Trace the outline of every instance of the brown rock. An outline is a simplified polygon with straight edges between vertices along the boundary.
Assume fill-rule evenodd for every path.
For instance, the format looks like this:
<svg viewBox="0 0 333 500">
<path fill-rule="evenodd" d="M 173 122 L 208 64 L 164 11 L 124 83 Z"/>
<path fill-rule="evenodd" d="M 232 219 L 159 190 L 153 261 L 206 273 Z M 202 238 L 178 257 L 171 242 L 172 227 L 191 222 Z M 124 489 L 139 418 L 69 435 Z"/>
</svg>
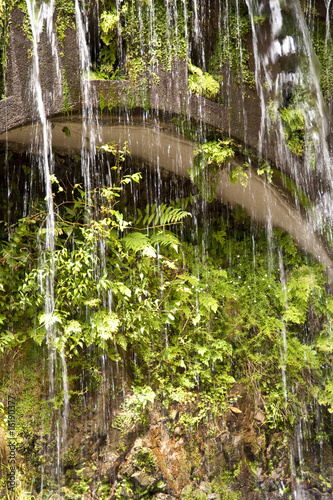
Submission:
<svg viewBox="0 0 333 500">
<path fill-rule="evenodd" d="M 254 416 L 254 419 L 261 424 L 263 424 L 266 419 L 266 417 L 264 413 L 260 410 L 257 410 L 257 411 Z"/>
</svg>

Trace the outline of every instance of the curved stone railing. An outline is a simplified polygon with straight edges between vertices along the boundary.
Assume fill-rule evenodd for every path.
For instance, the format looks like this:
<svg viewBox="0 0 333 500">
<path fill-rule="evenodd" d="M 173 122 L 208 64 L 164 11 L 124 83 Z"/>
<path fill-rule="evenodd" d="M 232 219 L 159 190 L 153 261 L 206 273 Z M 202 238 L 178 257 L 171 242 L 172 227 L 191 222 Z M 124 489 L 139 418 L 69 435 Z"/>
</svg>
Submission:
<svg viewBox="0 0 333 500">
<path fill-rule="evenodd" d="M 282 229 L 292 235 L 299 246 L 303 251 L 311 254 L 320 262 L 325 265 L 330 281 L 333 282 L 333 263 L 332 258 L 327 248 L 312 226 L 294 205 L 288 202 L 285 196 L 272 184 L 268 183 L 252 169 L 249 173 L 248 182 L 244 187 L 239 181 L 235 184 L 230 182 L 228 173 L 225 169 L 220 171 L 217 189 L 217 196 L 223 203 L 227 203 L 232 206 L 239 205 L 253 218 L 261 223 Z M 194 152 L 195 144 L 170 131 L 165 131 L 169 126 L 161 121 L 158 126 L 149 123 L 143 124 L 138 120 L 138 124 L 130 125 L 124 121 L 121 125 L 118 120 L 110 124 L 108 120 L 102 120 L 99 129 L 101 144 L 113 141 L 122 146 L 127 140 L 131 155 L 151 165 L 156 165 L 171 172 L 183 177 L 189 177 L 188 171 L 193 165 Z M 73 154 L 81 151 L 83 129 L 81 116 L 66 117 L 60 116 L 52 119 L 52 149 L 63 154 Z M 29 144 L 32 130 L 30 124 L 10 130 L 6 135 L 9 147 L 16 149 Z"/>
</svg>

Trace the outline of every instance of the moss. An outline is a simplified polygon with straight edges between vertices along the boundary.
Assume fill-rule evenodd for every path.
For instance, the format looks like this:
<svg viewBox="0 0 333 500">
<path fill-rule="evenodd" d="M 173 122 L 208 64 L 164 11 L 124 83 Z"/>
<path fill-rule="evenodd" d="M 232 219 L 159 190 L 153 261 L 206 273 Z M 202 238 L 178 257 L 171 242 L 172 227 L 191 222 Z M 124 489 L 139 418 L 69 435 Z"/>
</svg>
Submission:
<svg viewBox="0 0 333 500">
<path fill-rule="evenodd" d="M 144 88 L 140 90 L 139 91 L 138 97 L 140 106 L 147 112 L 150 110 L 150 102 L 148 93 L 146 88 Z"/>
<path fill-rule="evenodd" d="M 107 105 L 110 112 L 111 112 L 113 108 L 117 107 L 122 105 L 122 98 L 120 94 L 114 91 L 113 87 L 110 88 L 110 93 L 108 99 L 108 105 Z"/>
<path fill-rule="evenodd" d="M 126 106 L 128 109 L 133 109 L 135 106 L 136 108 L 136 95 L 130 87 L 127 91 L 127 95 Z"/>
<path fill-rule="evenodd" d="M 148 474 L 153 474 L 157 472 L 157 467 L 156 458 L 153 453 L 151 449 L 146 448 L 142 448 L 136 452 L 133 457 L 133 464 L 136 469 L 143 471 Z"/>
<path fill-rule="evenodd" d="M 198 187 L 201 194 L 207 201 L 211 201 L 216 198 L 216 191 L 218 180 L 218 173 L 221 167 L 226 164 L 235 156 L 236 146 L 232 140 L 228 139 L 223 141 L 219 139 L 216 141 L 210 141 L 203 144 L 196 149 L 193 166 L 189 171 L 190 177 Z"/>
<path fill-rule="evenodd" d="M 268 112 L 271 119 L 278 122 L 280 121 L 285 138 L 287 146 L 291 152 L 298 156 L 302 156 L 306 149 L 308 154 L 312 154 L 312 145 L 311 140 L 306 141 L 305 113 L 303 106 L 303 100 L 307 99 L 309 93 L 308 89 L 298 86 L 293 88 L 291 93 L 285 101 L 284 106 L 278 108 L 278 103 L 270 100 L 268 108 Z M 312 160 L 311 165 L 314 164 Z"/>
<path fill-rule="evenodd" d="M 23 34 L 24 33 L 28 40 L 33 41 L 33 37 L 31 27 L 31 25 L 25 0 L 19 0 L 17 3 L 17 7 L 24 13 L 24 17 L 22 25 Z"/>
<path fill-rule="evenodd" d="M 142 84 L 146 86 L 148 82 L 147 76 L 145 76 L 146 71 L 146 67 L 144 58 L 142 57 L 133 58 L 129 57 L 128 59 L 127 66 L 129 79 L 133 85 L 137 85 Z"/>
<path fill-rule="evenodd" d="M 110 78 L 114 72 L 117 55 L 117 29 L 119 18 L 115 4 L 111 4 L 110 11 L 103 10 L 100 17 L 100 26 L 102 47 L 100 53 L 99 73 L 107 78 Z"/>
<path fill-rule="evenodd" d="M 100 94 L 100 106 L 101 114 L 102 114 L 105 107 L 106 107 L 104 95 L 101 89 Z"/>
<path fill-rule="evenodd" d="M 5 78 L 6 56 L 6 52 L 8 41 L 8 12 L 5 6 L 5 0 L 0 0 L 0 99 L 5 98 Z"/>
</svg>

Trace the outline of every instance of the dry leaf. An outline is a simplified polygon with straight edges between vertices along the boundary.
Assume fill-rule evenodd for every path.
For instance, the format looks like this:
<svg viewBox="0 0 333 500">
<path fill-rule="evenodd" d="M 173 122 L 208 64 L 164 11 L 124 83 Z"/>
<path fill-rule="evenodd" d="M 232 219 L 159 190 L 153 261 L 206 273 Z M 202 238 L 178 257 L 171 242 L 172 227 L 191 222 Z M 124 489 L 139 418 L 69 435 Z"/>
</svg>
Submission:
<svg viewBox="0 0 333 500">
<path fill-rule="evenodd" d="M 237 414 L 242 413 L 242 411 L 236 407 L 234 407 L 230 406 L 229 408 L 233 413 Z"/>
</svg>

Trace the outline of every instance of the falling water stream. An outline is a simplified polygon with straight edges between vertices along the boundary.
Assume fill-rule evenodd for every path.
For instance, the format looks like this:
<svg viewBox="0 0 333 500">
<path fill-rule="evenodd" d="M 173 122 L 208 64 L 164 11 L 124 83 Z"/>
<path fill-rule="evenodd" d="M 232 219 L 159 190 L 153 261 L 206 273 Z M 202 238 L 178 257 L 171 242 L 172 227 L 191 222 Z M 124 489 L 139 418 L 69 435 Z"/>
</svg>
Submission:
<svg viewBox="0 0 333 500">
<path fill-rule="evenodd" d="M 65 492 L 72 457 L 74 398 L 77 394 L 83 409 L 77 432 L 91 433 L 98 445 L 94 449 L 94 479 L 85 483 L 87 443 L 76 443 L 82 469 L 76 498 L 131 498 L 124 493 L 133 475 L 137 484 L 143 481 L 137 470 L 123 465 L 129 455 L 137 463 L 145 431 L 153 441 L 164 489 L 148 486 L 139 498 L 193 498 L 181 495 L 182 461 L 192 460 L 190 496 L 197 482 L 206 498 L 231 498 L 206 489 L 216 471 L 213 454 L 219 448 L 235 478 L 250 459 L 256 478 L 251 480 L 259 494 L 249 499 L 274 498 L 313 499 L 306 489 L 307 471 L 304 465 L 312 432 L 317 432 L 319 442 L 318 475 L 331 495 L 333 475 L 324 460 L 323 425 L 329 426 L 329 415 L 322 410 L 315 391 L 297 422 L 291 415 L 298 393 L 289 370 L 293 333 L 289 324 L 293 303 L 291 272 L 276 239 L 276 230 L 290 234 L 302 252 L 319 261 L 331 284 L 333 280 L 333 263 L 331 243 L 333 171 L 330 137 L 330 104 L 324 102 L 319 64 L 312 41 L 314 2 L 308 2 L 307 18 L 302 1 L 291 0 L 288 5 L 278 0 L 178 1 L 111 2 L 104 18 L 105 32 L 102 40 L 99 16 L 106 2 L 96 1 L 93 6 L 81 0 L 73 0 L 73 18 L 66 35 L 76 26 L 72 53 L 60 42 L 55 19 L 61 1 L 25 0 L 31 34 L 29 103 L 20 122 L 1 130 L 0 141 L 8 152 L 26 150 L 32 164 L 35 157 L 47 214 L 38 236 L 39 294 L 44 297 L 44 313 L 35 318 L 35 330 L 45 325 L 48 369 L 48 399 L 51 403 L 51 428 L 46 444 L 42 428 L 39 432 L 49 464 L 42 460 L 37 498 L 43 499 L 44 488 L 52 499 Z M 271 282 L 278 268 L 276 297 L 282 304 L 277 331 L 280 359 L 274 359 L 279 371 L 278 396 L 270 388 L 253 403 L 232 377 L 225 372 L 226 388 L 222 399 L 213 402 L 225 411 L 220 425 L 213 411 L 200 419 L 195 412 L 182 420 L 177 406 L 173 418 L 163 398 L 168 388 L 162 374 L 177 351 L 171 340 L 177 304 L 166 310 L 173 283 L 192 299 L 180 314 L 182 324 L 178 341 L 181 348 L 193 335 L 195 348 L 203 359 L 215 334 L 213 321 L 220 315 L 216 298 L 210 294 L 205 307 L 214 314 L 200 327 L 204 289 L 226 279 L 228 267 L 234 267 L 223 297 L 233 322 L 222 327 L 219 348 L 232 338 L 232 349 L 193 369 L 189 400 L 175 388 L 175 401 L 181 405 L 198 403 L 209 373 L 216 396 L 221 380 L 215 377 L 220 363 L 242 348 L 236 287 L 244 280 L 246 266 L 232 245 L 222 259 L 210 256 L 210 246 L 227 245 L 228 230 L 246 243 L 252 282 L 245 282 L 247 294 L 261 282 Z M 127 354 L 126 325 L 118 326 L 116 306 L 119 293 L 143 304 L 151 295 L 139 256 L 128 262 L 126 272 L 138 264 L 138 277 L 123 283 L 118 275 L 110 289 L 105 285 L 110 264 L 107 246 L 117 240 L 113 260 L 126 255 L 119 242 L 128 229 L 118 211 L 144 213 L 144 201 L 156 208 L 155 221 L 161 216 L 168 196 L 174 200 L 185 197 L 192 211 L 192 225 L 182 227 L 177 236 L 193 248 L 192 279 L 180 277 L 190 273 L 183 251 L 183 263 L 175 265 L 163 256 L 163 240 L 145 250 L 155 259 L 149 270 L 158 282 L 154 308 L 169 315 L 160 332 L 159 369 L 148 363 L 146 373 L 140 366 L 139 343 L 145 332 L 144 308 L 137 308 L 143 323 L 136 330 Z M 61 253 L 57 237 L 67 235 L 63 246 L 76 252 L 75 231 L 91 230 L 91 239 L 80 243 L 87 259 L 71 269 L 75 277 L 80 265 L 91 278 L 96 295 L 86 300 L 83 327 L 58 315 L 57 289 L 59 277 L 56 260 Z M 294 435 L 284 435 L 279 446 L 288 450 L 288 466 L 253 449 L 246 426 L 240 430 L 248 440 L 241 451 L 230 429 L 238 429 L 240 415 L 251 413 L 252 424 L 257 419 L 266 431 L 281 424 L 279 418 L 289 419 Z M 235 148 L 222 167 L 213 173 L 216 199 L 212 205 L 200 195 L 200 185 L 191 181 L 203 148 L 214 141 Z M 115 189 L 117 200 L 108 213 L 101 188 L 113 188 L 118 166 L 99 146 L 113 143 L 118 153 L 127 145 L 123 176 L 141 170 L 147 186 L 138 188 L 128 180 Z M 180 424 L 192 435 L 198 422 L 215 431 L 201 438 L 206 459 L 206 476 L 199 469 L 199 456 L 177 456 L 185 441 Z M 102 339 L 97 347 L 93 342 L 86 349 L 91 364 L 97 359 L 99 368 L 89 372 L 89 364 L 71 363 L 84 352 L 83 340 L 67 349 L 65 333 L 76 329 L 83 338 L 87 331 L 98 332 Z M 325 0 L 324 51 L 331 62 L 331 0 Z M 156 395 L 151 388 L 154 377 L 160 377 L 163 392 L 161 418 L 152 409 Z M 167 382 L 172 383 L 179 369 L 184 381 L 190 372 L 187 347 Z M 46 62 L 42 44 L 47 45 L 55 72 L 52 90 L 45 83 Z M 64 74 L 70 74 L 69 64 L 73 65 L 68 111 L 57 104 L 65 90 Z M 76 224 L 61 226 L 63 205 L 71 218 L 84 206 L 84 217 Z M 147 217 L 143 229 L 133 217 L 129 224 L 149 241 L 153 218 Z M 25 193 L 23 215 L 33 216 L 33 194 Z M 148 428 L 144 419 L 137 425 L 133 411 L 153 414 Z M 257 394 L 257 381 L 249 359 L 247 376 Z M 261 230 L 265 232 L 267 249 L 262 251 L 256 239 Z M 55 198 L 71 189 L 75 205 L 65 198 L 55 203 Z M 220 263 L 213 280 L 208 269 L 214 259 Z M 0 102 L 9 116 L 12 95 Z M 76 312 L 75 297 L 65 298 L 70 311 Z M 207 337 L 207 345 L 201 345 L 196 333 L 202 330 Z M 311 276 L 307 278 L 307 298 L 320 288 L 310 287 Z M 280 438 L 277 431 L 269 437 L 268 449 Z M 105 229 L 114 216 L 118 218 L 110 234 Z M 145 393 L 135 392 L 146 376 Z M 254 349 L 253 359 L 263 354 L 261 345 Z M 269 467 L 278 471 L 268 485 Z M 304 345 L 312 334 L 303 326 Z M 244 494 L 228 487 L 221 494 Z M 93 234 L 99 216 L 105 223 Z M 154 225 L 155 235 L 168 224 Z M 165 11 L 165 34 L 159 16 Z M 305 348 L 303 358 L 317 355 Z M 128 446 L 134 434 L 138 448 Z M 294 252 L 287 243 L 286 260 Z M 185 333 L 192 313 L 192 331 Z M 328 362 L 321 368 L 326 374 L 331 369 Z M 153 350 L 152 342 L 146 342 L 145 351 Z M 31 173 L 30 186 L 39 184 Z M 112 356 L 108 356 L 107 341 L 112 345 Z M 260 275 L 263 260 L 268 273 Z M 168 473 L 169 460 L 172 465 L 177 472 Z M 266 421 L 262 409 L 272 412 Z M 214 224 L 221 224 L 212 239 Z M 92 496 L 84 496 L 83 483 Z M 125 438 L 125 424 L 129 426 L 129 437 Z M 78 391 L 70 390 L 74 379 Z M 189 93 L 187 78 L 194 85 Z M 242 173 L 232 182 L 233 172 Z M 77 192 L 83 193 L 83 199 L 75 198 Z M 94 80 L 92 68 L 101 80 Z M 295 318 L 297 326 L 306 320 Z M 106 320 L 97 314 L 100 307 Z M 208 86 L 218 86 L 215 94 Z M 203 182 L 212 182 L 207 174 Z"/>
</svg>

